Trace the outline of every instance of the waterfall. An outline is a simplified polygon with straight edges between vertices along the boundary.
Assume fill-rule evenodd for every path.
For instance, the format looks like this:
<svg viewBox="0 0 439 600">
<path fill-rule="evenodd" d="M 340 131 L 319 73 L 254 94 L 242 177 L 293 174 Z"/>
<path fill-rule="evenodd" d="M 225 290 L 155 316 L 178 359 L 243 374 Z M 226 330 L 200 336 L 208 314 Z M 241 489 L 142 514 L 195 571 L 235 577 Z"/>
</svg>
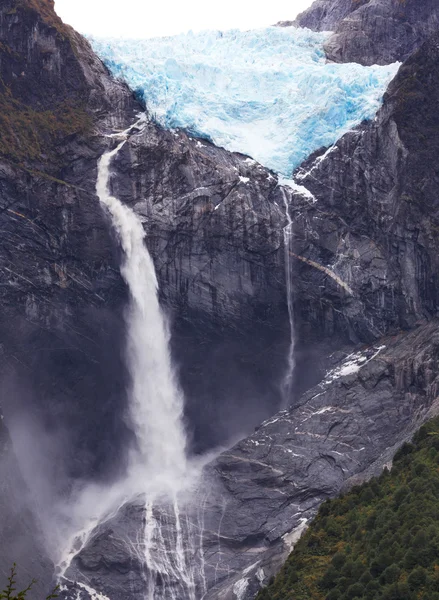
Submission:
<svg viewBox="0 0 439 600">
<path fill-rule="evenodd" d="M 121 274 L 128 287 L 130 299 L 125 315 L 127 331 L 126 361 L 130 376 L 129 403 L 130 420 L 137 438 L 137 447 L 132 456 L 129 477 L 129 488 L 144 501 L 144 519 L 138 538 L 132 546 L 135 556 L 144 566 L 145 589 L 144 596 L 145 600 L 195 600 L 196 581 L 201 578 L 194 557 L 199 550 L 192 523 L 182 517 L 181 498 L 188 489 L 196 469 L 187 461 L 186 438 L 183 423 L 184 400 L 172 366 L 169 345 L 169 330 L 158 300 L 158 283 L 152 259 L 144 242 L 145 234 L 141 221 L 130 207 L 123 204 L 110 193 L 111 162 L 127 141 L 131 132 L 139 128 L 139 122 L 121 134 L 113 136 L 119 140 L 117 147 L 103 155 L 99 161 L 96 190 L 100 201 L 110 215 L 113 227 L 123 252 Z"/>
<path fill-rule="evenodd" d="M 294 323 L 293 290 L 291 255 L 292 251 L 292 227 L 293 223 L 291 217 L 289 209 L 289 197 L 284 187 L 280 186 L 284 204 L 287 223 L 283 230 L 285 261 L 285 271 L 286 285 L 287 301 L 290 329 L 290 342 L 287 359 L 287 368 L 282 383 L 283 408 L 287 408 L 290 403 L 295 365 L 295 332 Z"/>
<path fill-rule="evenodd" d="M 131 381 L 130 398 L 130 416 L 138 441 L 137 465 L 140 469 L 139 475 L 147 480 L 149 490 L 153 484 L 159 493 L 173 489 L 184 475 L 186 467 L 186 442 L 182 418 L 184 405 L 182 394 L 177 384 L 171 362 L 169 347 L 169 331 L 158 300 L 158 284 L 152 259 L 144 243 L 145 234 L 141 221 L 133 211 L 109 193 L 110 163 L 126 142 L 125 138 L 115 149 L 103 155 L 99 162 L 96 188 L 98 197 L 110 214 L 113 226 L 123 251 L 122 275 L 129 289 L 130 301 L 126 314 L 127 336 L 126 359 Z"/>
</svg>

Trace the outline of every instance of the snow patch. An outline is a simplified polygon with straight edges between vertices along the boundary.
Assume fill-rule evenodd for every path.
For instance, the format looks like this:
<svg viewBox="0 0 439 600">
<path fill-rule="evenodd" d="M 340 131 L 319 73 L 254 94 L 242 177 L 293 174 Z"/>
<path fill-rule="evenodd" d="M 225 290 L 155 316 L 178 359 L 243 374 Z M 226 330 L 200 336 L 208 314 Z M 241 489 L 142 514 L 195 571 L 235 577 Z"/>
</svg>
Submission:
<svg viewBox="0 0 439 600">
<path fill-rule="evenodd" d="M 283 177 L 278 177 L 278 184 L 282 186 L 290 188 L 312 203 L 317 202 L 317 198 L 305 187 L 296 183 L 296 181 L 292 179 L 288 179 Z"/>
<path fill-rule="evenodd" d="M 347 356 L 346 361 L 340 366 L 335 369 L 328 372 L 325 377 L 323 384 L 329 383 L 337 379 L 359 372 L 362 367 L 378 356 L 385 347 L 386 346 L 380 346 L 373 349 L 371 354 L 370 348 L 367 353 L 353 353 Z"/>
<path fill-rule="evenodd" d="M 249 585 L 249 582 L 247 578 L 244 578 L 239 580 L 234 584 L 233 588 L 233 592 L 235 596 L 236 600 L 243 600 L 244 597 L 246 592 Z"/>
<path fill-rule="evenodd" d="M 77 586 L 78 586 L 86 591 L 89 595 L 91 599 L 92 600 L 110 600 L 109 597 L 97 591 L 91 587 L 83 583 L 75 582 Z M 82 600 L 81 594 L 79 591 L 77 595 L 77 600 Z"/>
<path fill-rule="evenodd" d="M 258 562 L 254 563 L 243 570 L 243 575 L 247 575 L 258 565 L 260 561 L 256 561 Z"/>
<path fill-rule="evenodd" d="M 333 410 L 333 407 L 324 407 L 313 413 L 313 415 L 317 415 L 325 413 L 330 411 Z"/>
<path fill-rule="evenodd" d="M 306 178 L 311 175 L 321 162 L 322 162 L 333 152 L 338 150 L 338 148 L 335 144 L 330 147 L 320 156 L 316 159 L 312 165 L 311 169 L 308 171 L 304 171 L 300 170 L 296 175 L 296 179 L 301 180 Z"/>
<path fill-rule="evenodd" d="M 294 546 L 307 528 L 308 519 L 302 517 L 300 520 L 300 524 L 293 530 L 289 533 L 285 534 L 282 538 L 289 552 L 294 548 Z"/>
<path fill-rule="evenodd" d="M 265 573 L 263 568 L 261 567 L 259 567 L 256 573 L 256 577 L 260 584 L 262 585 L 264 581 L 265 577 Z"/>
</svg>

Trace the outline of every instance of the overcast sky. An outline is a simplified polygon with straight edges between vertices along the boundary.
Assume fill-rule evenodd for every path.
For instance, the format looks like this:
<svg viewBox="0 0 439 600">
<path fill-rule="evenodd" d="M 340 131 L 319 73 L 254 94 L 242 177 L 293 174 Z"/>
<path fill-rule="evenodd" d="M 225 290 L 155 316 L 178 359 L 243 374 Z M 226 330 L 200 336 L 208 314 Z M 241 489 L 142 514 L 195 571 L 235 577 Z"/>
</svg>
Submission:
<svg viewBox="0 0 439 600">
<path fill-rule="evenodd" d="M 312 0 L 101 0 L 55 0 L 56 10 L 63 20 L 82 33 L 99 36 L 128 37 L 149 37 L 171 35 L 191 30 L 196 31 L 207 29 L 253 28 L 273 24 L 281 20 L 291 20 L 300 12 L 312 4 Z"/>
</svg>

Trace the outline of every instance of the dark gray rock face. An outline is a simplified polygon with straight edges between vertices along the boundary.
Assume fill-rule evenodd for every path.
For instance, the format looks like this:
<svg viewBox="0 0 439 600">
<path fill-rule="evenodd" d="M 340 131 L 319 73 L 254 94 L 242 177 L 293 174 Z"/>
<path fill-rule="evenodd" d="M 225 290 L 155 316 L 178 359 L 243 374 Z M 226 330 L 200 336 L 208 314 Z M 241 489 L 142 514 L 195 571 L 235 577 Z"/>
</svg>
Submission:
<svg viewBox="0 0 439 600">
<path fill-rule="evenodd" d="M 437 316 L 439 294 L 437 240 L 439 209 L 437 195 L 439 159 L 437 129 L 439 125 L 437 97 L 439 89 L 438 52 L 438 38 L 436 35 L 405 63 L 389 87 L 384 103 L 375 120 L 346 135 L 327 152 L 308 160 L 297 173 L 298 180 L 315 195 L 316 202 L 294 203 L 292 210 L 295 234 L 294 241 L 297 275 L 297 306 L 298 320 L 305 328 L 301 337 L 316 331 L 322 334 L 342 335 L 362 341 L 377 339 L 389 330 L 410 327 L 420 318 Z M 339 282 L 322 271 L 322 266 L 339 278 Z M 323 307 L 316 290 L 321 290 L 325 299 Z"/>
<path fill-rule="evenodd" d="M 123 309 L 126 304 L 126 290 L 119 273 L 120 251 L 95 194 L 97 160 L 114 142 L 105 135 L 132 125 L 141 108 L 127 88 L 112 79 L 85 41 L 56 18 L 49 0 L 8 0 L 0 6 L 0 76 L 10 92 L 0 89 L 1 115 L 11 123 L 20 140 L 29 141 L 28 118 L 36 135 L 35 145 L 0 143 L 0 270 L 2 277 L 0 331 L 2 350 L 0 365 L 2 410 L 13 440 L 24 430 L 25 443 L 13 446 L 34 500 L 27 508 L 51 514 L 51 502 L 68 496 L 73 482 L 80 480 L 109 481 L 121 472 L 133 436 L 125 421 L 127 376 L 123 359 L 124 332 Z M 145 216 L 145 227 L 172 322 L 174 351 L 188 399 L 187 420 L 195 449 L 210 447 L 231 437 L 237 438 L 279 408 L 279 382 L 285 368 L 289 333 L 284 285 L 281 195 L 272 174 L 240 155 L 234 155 L 182 134 L 171 134 L 149 123 L 143 134 L 127 145 L 114 167 L 121 172 L 113 181 L 115 190 Z M 76 131 L 62 121 L 63 110 L 81 122 Z M 21 558 L 12 551 L 2 555 L 2 568 Z M 32 515 L 22 530 L 38 532 L 37 515 Z M 49 564 L 38 549 L 42 571 Z"/>
<path fill-rule="evenodd" d="M 192 561 L 191 565 L 196 573 L 196 598 L 232 600 L 251 598 L 280 565 L 297 537 L 325 499 L 336 495 L 345 487 L 379 473 L 391 460 L 395 451 L 427 419 L 438 412 L 439 366 L 439 330 L 437 320 L 421 325 L 413 331 L 386 338 L 376 345 L 361 348 L 338 363 L 320 384 L 303 395 L 296 407 L 280 412 L 262 424 L 255 433 L 218 457 L 205 469 L 203 481 L 191 500 L 181 507 L 197 534 L 191 538 L 186 534 L 184 546 Z M 130 599 L 143 598 L 146 576 L 141 564 L 142 546 L 125 542 L 128 531 L 131 539 L 139 539 L 139 516 L 145 513 L 141 505 L 132 504 L 121 509 L 116 517 L 98 528 L 85 549 L 77 556 L 67 576 L 84 582 L 115 600 L 126 598 L 126 582 L 130 580 Z M 162 525 L 170 540 L 175 536 L 175 528 L 162 518 Z M 177 598 L 191 598 L 186 589 Z"/>
<path fill-rule="evenodd" d="M 119 252 L 95 193 L 96 161 L 112 142 L 104 134 L 128 127 L 141 109 L 127 88 L 112 80 L 85 40 L 61 24 L 48 1 L 16 3 L 11 0 L 1 5 L 0 26 L 8 57 L 1 56 L 0 71 L 14 98 L 27 110 L 57 112 L 66 100 L 91 120 L 88 130 L 56 139 L 56 157 L 32 154 L 20 163 L 7 153 L 1 160 L 1 216 L 3 229 L 0 266 L 4 283 L 1 290 L 2 312 L 0 331 L 6 351 L 1 367 L 4 389 L 3 408 L 10 422 L 24 410 L 31 411 L 40 429 L 59 432 L 69 430 L 68 450 L 54 451 L 59 470 L 76 477 L 107 475 L 123 466 L 124 448 L 131 435 L 123 421 L 126 375 L 120 350 L 124 333 L 122 311 L 127 294 L 119 273 Z M 194 404 L 188 406 L 188 420 L 195 448 L 210 446 L 246 432 L 279 407 L 280 396 L 278 383 L 285 368 L 289 331 L 286 310 L 281 226 L 284 214 L 275 201 L 281 198 L 272 174 L 244 158 L 181 135 L 168 133 L 149 123 L 142 136 L 126 148 L 115 168 L 121 172 L 113 179 L 116 192 L 144 215 L 150 249 L 156 261 L 161 287 L 174 327 L 174 351 L 183 376 L 183 385 Z M 103 423 L 101 398 L 105 398 L 106 409 Z M 212 378 L 199 377 L 209 369 Z"/>
<path fill-rule="evenodd" d="M 208 465 L 201 489 L 183 510 L 194 525 L 195 562 L 203 556 L 205 580 L 198 573 L 196 584 L 206 598 L 249 598 L 279 564 L 293 538 L 325 497 L 335 494 L 354 477 L 365 477 L 390 459 L 393 450 L 435 409 L 438 364 L 437 317 L 438 284 L 437 221 L 438 42 L 434 38 L 403 66 L 376 121 L 345 136 L 329 153 L 311 158 L 299 174 L 301 183 L 315 195 L 316 202 L 277 186 L 272 174 L 244 156 L 232 154 L 180 132 L 165 132 L 151 122 L 125 145 L 114 164 L 113 191 L 143 218 L 149 247 L 156 264 L 163 302 L 170 312 L 174 352 L 188 400 L 187 419 L 196 450 L 245 434 L 279 408 L 279 381 L 285 369 L 289 334 L 286 301 L 282 228 L 286 223 L 282 204 L 287 194 L 294 230 L 291 252 L 294 271 L 300 385 L 311 390 L 300 396 L 291 409 L 265 421 L 258 431 Z M 84 40 L 60 24 L 47 0 L 6 0 L 0 8 L 0 74 L 25 114 L 47 111 L 58 120 L 68 101 L 81 125 L 77 131 L 59 125 L 54 137 L 43 118 L 39 153 L 26 147 L 26 156 L 1 149 L 0 178 L 1 364 L 2 406 L 14 441 L 24 426 L 28 445 L 13 445 L 19 465 L 28 465 L 27 480 L 30 487 L 42 476 L 53 496 L 64 497 L 76 479 L 109 481 L 123 469 L 132 434 L 124 419 L 126 374 L 122 356 L 126 290 L 119 273 L 120 251 L 95 195 L 96 161 L 114 142 L 105 135 L 133 124 L 140 107 L 126 88 L 112 80 Z M 144 598 L 145 568 L 130 544 L 145 523 L 142 503 L 125 504 L 111 521 L 100 526 L 73 564 L 70 575 L 108 594 L 111 600 Z M 318 387 L 314 387 L 330 362 L 335 370 L 342 350 L 364 344 L 354 366 L 344 364 Z M 36 533 L 39 572 L 48 573 L 35 516 L 23 518 L 23 528 Z M 175 533 L 176 519 L 163 515 L 165 532 Z M 0 87 L 0 97 L 15 124 L 18 118 Z M 44 145 L 44 135 L 50 135 L 50 149 Z M 76 600 L 76 590 L 65 593 Z"/>
<path fill-rule="evenodd" d="M 371 0 L 315 0 L 310 8 L 299 14 L 294 23 L 290 23 L 302 27 L 306 27 L 314 31 L 334 31 L 342 20 L 362 6 Z"/>
<path fill-rule="evenodd" d="M 248 587 L 243 599 L 252 597 L 260 579 L 267 581 L 280 557 L 274 555 L 282 550 L 287 551 L 291 535 L 313 516 L 322 500 L 339 493 L 342 488 L 377 473 L 390 461 L 397 447 L 415 431 L 423 421 L 439 410 L 437 397 L 439 348 L 438 322 L 431 322 L 410 333 L 381 340 L 380 345 L 366 348 L 348 357 L 329 373 L 323 382 L 302 396 L 297 407 L 277 414 L 266 422 L 251 436 L 218 458 L 211 467 L 223 486 L 226 509 L 221 520 L 221 555 L 219 573 L 231 571 L 224 582 L 218 581 L 207 598 L 234 598 L 233 588 L 239 580 L 247 579 Z M 238 571 L 236 577 L 230 576 L 234 569 Z"/>
<path fill-rule="evenodd" d="M 123 335 L 120 309 L 124 301 L 124 291 L 118 271 L 118 262 L 105 216 L 95 200 L 94 187 L 96 161 L 108 144 L 97 132 L 111 125 L 124 127 L 133 119 L 138 106 L 124 86 L 110 80 L 104 68 L 84 40 L 63 26 L 53 13 L 49 2 L 41 2 L 40 12 L 31 3 L 6 1 L 0 8 L 0 28 L 4 49 L 0 65 L 2 79 L 18 107 L 16 112 L 6 104 L 7 114 L 18 135 L 22 134 L 21 115 L 29 115 L 37 137 L 39 122 L 46 116 L 54 121 L 70 103 L 74 115 L 85 113 L 90 121 L 89 131 L 67 136 L 61 129 L 59 137 L 48 140 L 56 144 L 54 156 L 43 146 L 36 156 L 30 147 L 20 161 L 13 153 L 4 152 L 0 160 L 0 190 L 2 238 L 0 243 L 1 301 L 0 335 L 4 350 L 0 367 L 2 375 L 2 406 L 11 429 L 23 409 L 32 415 L 37 429 L 42 428 L 48 435 L 57 430 L 52 457 L 59 456 L 53 478 L 58 479 L 62 471 L 79 476 L 118 464 L 118 451 L 111 451 L 114 436 L 126 429 L 119 420 L 123 412 L 124 368 L 120 357 L 108 351 L 112 344 L 119 343 Z M 90 432 L 102 425 L 97 401 L 101 393 L 108 399 L 108 409 L 104 421 L 108 437 L 100 451 Z M 63 443 L 67 427 L 73 444 Z M 82 446 L 81 455 L 72 449 Z M 113 101 L 117 108 L 110 113 Z"/>
<path fill-rule="evenodd" d="M 183 383 L 186 387 L 190 420 L 194 425 L 196 439 L 207 439 L 215 445 L 254 427 L 279 407 L 279 383 L 286 366 L 285 361 L 290 332 L 287 320 L 282 228 L 285 220 L 281 191 L 271 173 L 245 156 L 229 153 L 206 142 L 188 137 L 184 132 L 167 132 L 150 126 L 123 149 L 115 164 L 117 174 L 112 181 L 116 195 L 134 208 L 144 222 L 149 250 L 154 258 L 164 302 L 174 319 L 173 344 Z M 234 414 L 232 421 L 226 416 Z"/>
<path fill-rule="evenodd" d="M 118 259 L 106 220 L 94 196 L 95 163 L 108 144 L 97 132 L 110 126 L 124 127 L 133 120 L 138 107 L 130 92 L 110 78 L 85 41 L 57 20 L 51 3 L 46 0 L 27 2 L 5 0 L 0 6 L 0 100 L 1 106 L 0 207 L 1 239 L 0 243 L 1 303 L 0 328 L 0 403 L 13 443 L 3 447 L 0 458 L 2 539 L 1 566 L 2 578 L 15 560 L 22 584 L 36 576 L 40 583 L 29 596 L 39 598 L 48 591 L 53 569 L 47 552 L 56 535 L 56 529 L 42 531 L 42 519 L 49 516 L 59 496 L 68 493 L 68 482 L 77 477 L 110 477 L 123 466 L 124 458 L 117 441 L 130 440 L 130 433 L 123 420 L 125 373 L 120 355 L 110 349 L 124 338 L 121 310 L 126 295 L 118 271 Z M 88 123 L 88 127 L 62 124 L 64 115 Z M 104 412 L 99 406 L 102 397 L 107 402 Z M 43 544 L 43 534 L 49 534 L 49 544 Z"/>
<path fill-rule="evenodd" d="M 439 29 L 439 6 L 435 0 L 368 0 L 357 2 L 350 0 L 317 0 L 311 7 L 297 18 L 295 24 L 317 30 L 333 30 L 334 34 L 325 45 L 325 50 L 329 60 L 337 62 L 357 62 L 364 65 L 387 64 L 397 61 L 404 61 L 433 33 Z"/>
</svg>

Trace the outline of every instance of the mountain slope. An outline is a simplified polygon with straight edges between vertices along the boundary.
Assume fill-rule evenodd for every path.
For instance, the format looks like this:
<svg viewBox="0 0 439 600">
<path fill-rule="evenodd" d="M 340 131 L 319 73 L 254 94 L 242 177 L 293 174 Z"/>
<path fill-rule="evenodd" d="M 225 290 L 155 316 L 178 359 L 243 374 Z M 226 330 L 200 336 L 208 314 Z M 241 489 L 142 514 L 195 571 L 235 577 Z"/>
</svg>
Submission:
<svg viewBox="0 0 439 600">
<path fill-rule="evenodd" d="M 439 492 L 438 460 L 439 454 L 439 419 L 435 418 L 422 427 L 415 435 L 412 443 L 405 443 L 395 455 L 390 473 L 386 469 L 378 478 L 356 487 L 336 500 L 324 502 L 316 518 L 297 545 L 274 582 L 258 594 L 257 600 L 282 600 L 293 596 L 297 600 L 348 600 L 352 598 L 393 600 L 413 600 L 417 598 L 432 600 L 439 598 L 438 558 L 437 551 L 439 540 L 439 516 L 436 499 Z"/>
<path fill-rule="evenodd" d="M 243 436 L 277 410 L 280 402 L 280 381 L 285 372 L 290 336 L 286 294 L 285 207 L 289 205 L 294 235 L 290 249 L 294 267 L 293 290 L 297 328 L 297 385 L 309 391 L 294 396 L 294 406 L 263 423 L 258 431 L 210 463 L 200 492 L 212 492 L 210 499 L 189 509 L 187 517 L 203 517 L 200 537 L 209 598 L 251 598 L 282 561 L 290 543 L 323 500 L 338 493 L 344 485 L 379 471 L 398 446 L 437 408 L 437 169 L 436 161 L 437 97 L 437 41 L 431 40 L 402 69 L 376 121 L 344 136 L 331 152 L 314 157 L 301 169 L 302 181 L 316 197 L 279 186 L 273 174 L 245 156 L 231 153 L 181 132 L 167 132 L 148 120 L 144 130 L 128 141 L 115 159 L 111 190 L 143 219 L 149 249 L 155 260 L 163 303 L 171 313 L 173 349 L 188 400 L 187 420 L 196 450 Z M 5 142 L 0 164 L 2 309 L 0 324 L 2 403 L 15 455 L 33 494 L 33 508 L 54 538 L 58 503 L 68 503 L 77 483 L 110 481 L 123 471 L 134 435 L 125 422 L 127 376 L 120 352 L 126 338 L 122 316 L 127 293 L 119 273 L 120 250 L 95 194 L 97 160 L 115 141 L 110 135 L 131 125 L 141 107 L 127 88 L 112 79 L 84 39 L 62 26 L 45 0 L 7 0 L 0 8 L 3 45 L 20 56 L 0 62 L 5 105 L 24 140 L 37 125 L 37 136 L 29 148 Z M 72 574 L 116 598 L 144 597 L 145 568 L 129 545 L 145 520 L 137 504 L 125 504 L 113 519 L 101 524 L 72 564 Z M 82 117 L 71 123 L 58 99 L 69 103 Z M 21 75 L 25 53 L 30 75 Z M 1 553 L 2 566 L 15 557 Z"/>
<path fill-rule="evenodd" d="M 1 130 L 0 158 L 1 290 L 1 406 L 12 442 L 0 455 L 0 472 L 5 483 L 3 519 L 8 519 L 7 505 L 18 491 L 24 503 L 22 530 L 39 541 L 41 528 L 49 539 L 47 551 L 55 561 L 64 524 L 58 522 L 59 510 L 86 481 L 103 482 L 119 476 L 134 438 L 125 421 L 127 376 L 120 349 L 124 346 L 123 310 L 127 293 L 119 273 L 119 249 L 95 193 L 97 159 L 114 143 L 108 134 L 127 128 L 143 108 L 126 87 L 112 79 L 86 41 L 58 20 L 49 1 L 8 0 L 0 5 L 1 49 L 0 62 L 2 117 L 7 126 Z M 209 447 L 254 426 L 279 407 L 279 381 L 284 372 L 290 335 L 285 298 L 282 238 L 283 212 L 274 201 L 281 196 L 271 173 L 244 158 L 195 140 L 182 133 L 173 135 L 148 122 L 141 145 L 126 146 L 118 162 L 121 175 L 113 185 L 130 204 L 142 198 L 144 212 L 155 217 L 148 220 L 149 243 L 156 257 L 165 302 L 173 313 L 174 351 L 184 374 L 183 385 L 191 402 L 187 408 L 188 427 L 194 448 Z M 5 528 L 0 564 L 3 574 L 16 558 L 20 573 L 27 574 L 26 557 L 15 553 L 14 531 Z M 51 566 L 42 549 L 29 543 L 29 552 L 42 563 L 31 570 L 41 579 L 52 577 Z M 22 473 L 9 479 L 10 454 Z M 22 490 L 22 474 L 31 493 L 29 503 Z M 210 372 L 210 378 L 200 378 L 200 372 Z"/>
<path fill-rule="evenodd" d="M 298 15 L 295 22 L 296 26 L 306 27 L 314 31 L 334 31 L 342 20 L 365 4 L 369 4 L 370 0 L 315 0 L 310 7 Z"/>
</svg>

